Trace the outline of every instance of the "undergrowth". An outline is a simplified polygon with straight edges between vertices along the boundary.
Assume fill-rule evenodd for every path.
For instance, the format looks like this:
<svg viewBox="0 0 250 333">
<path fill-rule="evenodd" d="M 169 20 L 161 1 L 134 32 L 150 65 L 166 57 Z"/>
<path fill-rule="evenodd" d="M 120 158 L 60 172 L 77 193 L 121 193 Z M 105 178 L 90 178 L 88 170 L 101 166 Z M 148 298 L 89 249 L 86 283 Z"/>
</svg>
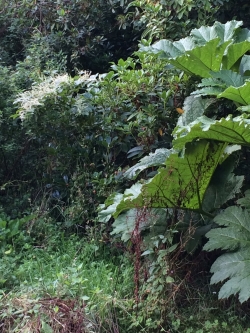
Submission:
<svg viewBox="0 0 250 333">
<path fill-rule="evenodd" d="M 50 240 L 42 246 L 32 246 L 26 243 L 20 251 L 5 251 L 0 261 L 1 269 L 1 289 L 0 326 L 3 332 L 80 332 L 86 332 L 98 332 L 100 327 L 108 331 L 114 325 L 118 326 L 118 316 L 120 327 L 126 313 L 124 309 L 131 308 L 133 291 L 132 266 L 128 258 L 117 251 L 93 239 L 81 239 L 75 235 L 67 236 L 61 232 L 50 236 Z"/>
<path fill-rule="evenodd" d="M 192 272 L 183 276 L 179 274 L 177 264 L 174 273 L 175 282 L 169 284 L 167 294 L 165 289 L 160 290 L 161 286 L 160 280 L 157 284 L 145 280 L 145 259 L 141 258 L 139 272 L 135 270 L 133 259 L 138 263 L 138 254 L 134 257 L 132 249 L 128 247 L 128 251 L 114 244 L 99 239 L 92 229 L 84 238 L 76 235 L 68 235 L 64 232 L 58 230 L 56 226 L 50 224 L 43 227 L 47 229 L 44 235 L 41 228 L 36 237 L 32 234 L 27 238 L 18 236 L 19 241 L 12 247 L 6 247 L 0 260 L 1 271 L 0 282 L 0 332 L 45 333 L 94 333 L 98 332 L 117 333 L 134 332 L 154 333 L 158 332 L 177 333 L 249 333 L 249 319 L 247 306 L 243 309 L 234 301 L 223 302 L 217 300 L 217 288 L 211 289 L 208 283 L 204 285 L 204 281 L 210 277 L 208 271 L 200 270 L 205 267 L 202 257 L 196 258 L 197 265 L 193 264 Z M 182 266 L 182 273 L 186 270 Z M 137 290 L 134 283 L 137 282 Z"/>
</svg>

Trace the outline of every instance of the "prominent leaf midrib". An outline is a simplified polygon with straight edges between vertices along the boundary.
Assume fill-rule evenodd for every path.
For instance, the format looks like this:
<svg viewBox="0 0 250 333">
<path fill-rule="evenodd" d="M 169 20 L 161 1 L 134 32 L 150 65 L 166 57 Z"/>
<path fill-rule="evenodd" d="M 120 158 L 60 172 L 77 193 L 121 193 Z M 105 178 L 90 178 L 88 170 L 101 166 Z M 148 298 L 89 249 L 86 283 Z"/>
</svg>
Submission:
<svg viewBox="0 0 250 333">
<path fill-rule="evenodd" d="M 187 126 L 181 126 L 177 127 L 174 133 L 174 137 L 173 144 L 174 148 L 178 149 L 182 148 L 189 142 L 196 141 L 200 139 L 212 140 L 219 142 L 224 142 L 230 144 L 236 144 L 246 146 L 250 146 L 250 128 L 249 119 L 244 116 L 242 116 L 232 119 L 232 117 L 223 118 L 220 120 L 212 120 L 203 116 Z"/>
<path fill-rule="evenodd" d="M 242 247 L 245 247 L 245 244 L 249 243 L 250 246 L 250 238 L 249 236 L 249 239 L 243 239 L 237 236 L 237 237 L 233 235 L 227 234 L 221 231 L 228 229 L 229 232 L 237 232 L 233 229 L 235 228 L 228 228 L 220 228 L 216 229 L 217 236 L 219 237 L 219 235 L 223 237 L 224 238 L 228 239 L 228 241 L 236 242 L 240 244 L 243 240 L 244 242 L 244 246 Z M 244 231 L 242 230 L 238 230 L 237 233 L 239 234 Z M 230 249 L 230 244 L 228 244 L 228 249 Z M 216 247 L 219 248 L 221 248 L 221 246 Z M 250 236 L 250 234 L 248 235 Z M 214 244 L 213 242 L 212 244 Z M 224 246 L 223 247 L 224 249 Z"/>
<path fill-rule="evenodd" d="M 227 130 L 236 134 L 241 140 L 240 142 L 236 140 L 234 136 L 227 133 L 223 133 L 223 134 L 229 138 L 228 140 L 222 140 L 219 138 L 213 138 L 215 137 L 209 138 L 209 136 L 205 136 L 204 138 L 212 140 L 221 141 L 219 142 L 235 143 L 242 144 L 242 143 L 246 145 L 250 145 L 250 142 L 247 142 L 242 135 L 241 135 L 234 130 L 232 129 L 227 129 Z M 209 131 L 210 133 L 213 132 L 219 135 L 221 135 L 222 134 L 221 131 L 215 129 L 211 129 L 211 127 L 208 131 L 204 131 L 204 132 L 208 132 Z M 202 136 L 197 134 L 196 140 L 198 139 L 202 139 Z M 180 138 L 184 138 L 186 136 L 183 136 Z M 177 139 L 174 141 L 178 141 L 178 137 Z"/>
<path fill-rule="evenodd" d="M 231 100 L 238 100 L 236 99 L 239 95 L 240 97 L 241 98 L 243 102 L 242 104 L 247 105 L 249 104 L 242 95 L 241 91 L 240 89 L 236 90 L 240 93 L 239 94 L 233 93 L 235 92 L 230 92 L 230 95 L 235 96 L 237 97 L 234 99 L 232 98 Z M 216 97 L 221 98 L 226 98 L 221 94 L 227 93 L 227 89 L 223 92 L 221 93 Z M 237 87 L 231 86 L 227 88 L 231 88 L 231 87 L 236 89 L 241 87 Z M 218 96 L 221 95 L 223 96 Z"/>
<path fill-rule="evenodd" d="M 236 142 L 235 143 L 239 141 L 235 141 L 235 137 L 233 137 L 233 136 L 226 133 L 222 133 L 225 135 L 230 138 L 232 139 L 230 141 L 226 141 L 218 139 L 214 139 L 214 140 L 226 142 L 232 143 Z M 247 142 L 242 135 L 241 135 L 234 130 L 232 129 L 227 129 L 224 127 L 223 129 L 227 130 L 234 133 L 239 137 L 241 138 L 242 142 L 247 143 Z M 215 129 L 209 129 L 210 132 L 214 132 L 220 135 L 221 133 L 221 132 Z"/>
</svg>

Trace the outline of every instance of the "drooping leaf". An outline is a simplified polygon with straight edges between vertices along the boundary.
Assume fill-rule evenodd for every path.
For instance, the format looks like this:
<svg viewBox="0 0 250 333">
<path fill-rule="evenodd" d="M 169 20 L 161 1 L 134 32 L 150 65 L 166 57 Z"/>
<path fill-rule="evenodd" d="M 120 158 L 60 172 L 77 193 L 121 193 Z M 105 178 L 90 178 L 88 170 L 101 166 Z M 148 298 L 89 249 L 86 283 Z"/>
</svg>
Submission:
<svg viewBox="0 0 250 333">
<path fill-rule="evenodd" d="M 189 96 L 185 99 L 183 109 L 184 109 L 184 113 L 179 117 L 178 121 L 177 126 L 184 126 L 192 122 L 198 118 L 198 117 L 202 116 L 205 111 L 211 104 L 215 102 L 215 99 L 209 98 L 205 99 L 200 96 Z"/>
<path fill-rule="evenodd" d="M 236 62 L 248 51 L 250 50 L 250 40 L 243 42 L 229 45 L 226 56 L 224 56 L 222 66 L 222 68 L 227 69 L 231 69 Z"/>
<path fill-rule="evenodd" d="M 203 202 L 203 210 L 207 212 L 213 212 L 218 209 L 224 204 L 235 197 L 236 194 L 239 193 L 242 186 L 244 180 L 244 176 L 236 176 L 232 173 L 235 166 L 235 159 L 231 156 L 224 162 L 218 166 L 216 170 L 206 191 Z"/>
<path fill-rule="evenodd" d="M 249 105 L 250 103 L 250 93 L 249 95 L 250 87 L 250 81 L 246 81 L 245 84 L 239 87 L 231 87 L 233 86 L 228 87 L 225 91 L 217 95 L 218 98 L 226 98 L 234 101 L 243 105 Z"/>
<path fill-rule="evenodd" d="M 123 200 L 116 206 L 116 211 L 113 215 L 115 218 L 123 211 L 128 209 L 144 207 L 161 208 L 169 207 L 188 208 L 194 210 L 201 208 L 202 199 L 212 176 L 218 164 L 222 162 L 228 155 L 225 151 L 227 144 L 203 141 L 193 144 L 187 146 L 184 157 L 180 157 L 177 153 L 173 153 L 166 159 L 166 167 L 159 169 L 158 174 L 141 187 L 137 193 L 127 190 L 124 195 Z"/>
<path fill-rule="evenodd" d="M 166 229 L 166 221 L 167 213 L 166 209 L 158 208 L 152 209 L 131 209 L 123 213 L 118 216 L 113 224 L 112 223 L 113 230 L 110 235 L 119 235 L 124 242 L 128 241 L 130 239 L 133 232 L 135 230 L 136 222 L 138 222 L 139 226 L 138 231 L 142 231 L 146 229 L 153 228 L 153 229 L 159 225 L 163 225 Z"/>
<path fill-rule="evenodd" d="M 223 56 L 226 49 L 230 42 L 230 41 L 226 42 L 221 45 L 218 37 L 208 42 L 203 46 L 199 46 L 174 59 L 169 59 L 170 63 L 171 63 L 178 68 L 185 71 L 185 72 L 203 77 L 210 77 L 210 71 L 219 71 L 221 66 Z"/>
<path fill-rule="evenodd" d="M 150 167 L 155 166 L 160 166 L 164 165 L 167 158 L 172 152 L 171 150 L 164 148 L 160 148 L 162 149 L 157 149 L 154 153 L 150 153 L 149 155 L 144 157 L 136 164 L 130 168 L 124 173 L 124 177 L 131 179 L 135 179 L 140 172 Z"/>
<path fill-rule="evenodd" d="M 191 94 L 195 95 L 200 95 L 204 96 L 208 95 L 218 96 L 225 91 L 228 87 L 232 86 L 234 87 L 238 87 L 242 86 L 245 82 L 243 77 L 239 74 L 230 70 L 221 70 L 218 72 L 212 72 L 210 73 L 212 77 L 210 78 L 204 78 L 200 84 L 197 85 L 202 89 L 198 89 Z"/>
<path fill-rule="evenodd" d="M 109 197 L 105 203 L 100 205 L 99 206 L 98 211 L 99 209 L 98 217 L 98 221 L 104 223 L 108 222 L 112 216 L 112 215 L 115 211 L 118 204 L 122 199 L 123 197 L 123 195 L 119 193 L 115 193 Z"/>
<path fill-rule="evenodd" d="M 250 55 L 244 55 L 241 60 L 240 66 L 239 69 L 241 75 L 245 75 L 245 74 L 249 75 L 250 71 Z"/>
<path fill-rule="evenodd" d="M 222 118 L 219 120 L 213 120 L 205 116 L 200 117 L 193 122 L 185 126 L 177 127 L 174 131 L 174 139 L 173 144 L 174 148 L 179 149 L 183 148 L 187 142 L 190 142 L 202 139 L 214 140 L 231 144 L 239 145 L 243 145 L 250 146 L 250 121 L 245 114 L 241 114 L 243 115 L 233 118 L 230 114 L 227 118 Z"/>
<path fill-rule="evenodd" d="M 241 303 L 250 298 L 250 263 L 249 259 L 250 239 L 250 226 L 249 222 L 250 216 L 247 210 L 244 210 L 240 207 L 234 206 L 228 208 L 217 216 L 214 220 L 220 227 L 213 229 L 206 234 L 209 240 L 204 247 L 205 250 L 210 251 L 216 249 L 220 249 L 234 251 L 233 253 L 227 253 L 220 256 L 214 263 L 211 268 L 213 275 L 211 279 L 211 284 L 221 282 L 227 279 L 229 280 L 222 286 L 219 294 L 219 298 L 226 298 L 239 292 L 239 299 Z"/>
</svg>

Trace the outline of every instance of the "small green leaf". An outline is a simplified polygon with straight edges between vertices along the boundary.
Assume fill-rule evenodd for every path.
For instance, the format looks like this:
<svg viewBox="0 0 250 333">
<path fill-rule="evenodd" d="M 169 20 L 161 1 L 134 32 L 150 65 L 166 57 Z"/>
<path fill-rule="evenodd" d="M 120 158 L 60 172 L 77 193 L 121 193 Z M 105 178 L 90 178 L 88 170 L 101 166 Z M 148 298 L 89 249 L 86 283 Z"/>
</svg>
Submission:
<svg viewBox="0 0 250 333">
<path fill-rule="evenodd" d="M 166 279 L 166 281 L 164 282 L 169 283 L 173 283 L 174 281 L 174 280 L 171 276 L 167 276 Z"/>
<path fill-rule="evenodd" d="M 42 319 L 41 323 L 42 323 L 41 333 L 53 333 L 53 330 L 50 325 L 49 325 L 44 321 Z"/>
<path fill-rule="evenodd" d="M 85 301 L 89 300 L 89 297 L 85 295 L 86 296 L 82 296 L 81 299 Z"/>
</svg>

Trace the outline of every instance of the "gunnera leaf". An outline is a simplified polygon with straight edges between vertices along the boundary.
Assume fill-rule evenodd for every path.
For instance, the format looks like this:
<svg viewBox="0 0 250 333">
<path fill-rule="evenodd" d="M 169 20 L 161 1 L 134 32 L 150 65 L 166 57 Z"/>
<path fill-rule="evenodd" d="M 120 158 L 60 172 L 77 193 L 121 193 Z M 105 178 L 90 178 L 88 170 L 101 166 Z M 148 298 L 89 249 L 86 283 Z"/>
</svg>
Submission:
<svg viewBox="0 0 250 333">
<path fill-rule="evenodd" d="M 126 191 L 121 202 L 116 206 L 116 211 L 113 215 L 115 218 L 123 211 L 128 209 L 144 207 L 159 208 L 173 208 L 173 207 L 196 210 L 200 209 L 203 197 L 211 178 L 217 166 L 225 160 L 231 152 L 225 153 L 226 144 L 203 140 L 187 146 L 183 157 L 176 153 L 171 154 L 166 161 L 166 167 L 158 169 L 158 174 L 141 187 L 137 193 Z"/>
<path fill-rule="evenodd" d="M 147 156 L 143 157 L 140 161 L 130 168 L 124 173 L 124 177 L 131 179 L 135 179 L 141 171 L 153 166 L 160 166 L 164 165 L 166 160 L 172 152 L 173 151 L 165 148 L 160 148 L 162 149 L 156 149 L 155 153 L 151 153 Z"/>
<path fill-rule="evenodd" d="M 158 53 L 160 58 L 168 59 L 169 62 L 178 68 L 190 74 L 197 75 L 201 77 L 207 78 L 211 76 L 210 72 L 212 71 L 217 72 L 221 70 L 237 69 L 239 59 L 248 51 L 250 50 L 250 33 L 243 29 L 239 29 L 243 23 L 239 21 L 232 20 L 224 24 L 217 22 L 214 23 L 214 25 L 209 27 L 205 26 L 192 30 L 189 37 L 173 42 L 166 40 L 161 40 L 149 47 L 142 47 L 141 50 L 150 53 Z"/>
<path fill-rule="evenodd" d="M 189 96 L 185 99 L 183 108 L 184 112 L 179 118 L 177 124 L 177 126 L 183 126 L 187 125 L 195 120 L 199 117 L 202 116 L 208 107 L 215 102 L 215 99 L 209 98 L 203 98 L 200 96 Z"/>
<path fill-rule="evenodd" d="M 174 137 L 173 144 L 174 149 L 180 149 L 184 147 L 186 143 L 202 139 L 213 140 L 224 142 L 235 145 L 241 145 L 250 146 L 250 120 L 246 114 L 241 114 L 243 115 L 233 118 L 231 114 L 227 118 L 222 118 L 219 120 L 214 120 L 204 116 L 198 118 L 193 122 L 185 126 L 180 126 L 175 129 L 173 133 Z"/>
<path fill-rule="evenodd" d="M 118 193 L 114 193 L 106 200 L 105 204 L 100 204 L 98 208 L 98 221 L 104 223 L 108 222 L 112 216 L 112 215 L 116 210 L 116 208 L 118 204 L 122 199 L 123 198 L 123 194 Z"/>
<path fill-rule="evenodd" d="M 242 26 L 244 22 L 240 21 L 233 20 L 223 24 L 221 23 L 216 21 L 213 26 L 203 26 L 197 29 L 193 29 L 190 34 L 195 40 L 198 44 L 204 44 L 208 41 L 213 39 L 219 37 L 220 41 L 223 42 L 231 40 L 235 38 L 236 38 L 238 28 Z"/>
<path fill-rule="evenodd" d="M 192 95 L 208 96 L 210 95 L 214 96 L 218 96 L 225 91 L 228 87 L 232 86 L 235 87 L 239 87 L 243 85 L 245 81 L 243 77 L 239 74 L 230 70 L 221 70 L 218 72 L 210 72 L 210 73 L 212 77 L 210 78 L 204 78 L 200 84 L 197 86 L 202 88 L 197 90 L 193 92 L 192 91 Z"/>
<path fill-rule="evenodd" d="M 220 92 L 217 96 L 217 98 L 226 98 L 243 105 L 249 105 L 250 103 L 250 93 L 249 95 L 250 87 L 250 81 L 246 81 L 243 86 L 237 87 L 233 87 L 231 86 L 221 93 Z"/>
<path fill-rule="evenodd" d="M 166 229 L 167 210 L 160 208 L 156 208 L 152 209 L 131 209 L 123 213 L 118 216 L 113 224 L 112 223 L 113 230 L 110 235 L 119 235 L 122 241 L 126 242 L 130 239 L 132 234 L 135 229 L 136 223 L 139 218 L 139 230 L 140 232 L 144 230 L 153 228 L 154 226 L 158 227 L 163 225 Z"/>
<path fill-rule="evenodd" d="M 221 207 L 227 202 L 235 198 L 236 194 L 240 192 L 244 180 L 244 176 L 237 176 L 233 174 L 233 170 L 235 166 L 235 157 L 232 155 L 226 159 L 222 164 L 218 166 L 214 174 L 206 191 L 202 205 L 204 211 L 212 213 Z"/>
<path fill-rule="evenodd" d="M 210 240 L 204 245 L 204 250 L 211 251 L 217 249 L 227 250 L 233 252 L 226 253 L 220 256 L 214 263 L 211 268 L 213 275 L 211 279 L 211 284 L 227 281 L 224 283 L 219 293 L 219 298 L 227 298 L 238 293 L 240 302 L 242 303 L 250 298 L 250 263 L 249 259 L 250 255 L 250 223 L 249 225 L 250 216 L 247 210 L 237 206 L 233 206 L 227 208 L 227 209 L 215 217 L 214 221 L 220 227 L 211 230 L 205 235 Z"/>
</svg>

